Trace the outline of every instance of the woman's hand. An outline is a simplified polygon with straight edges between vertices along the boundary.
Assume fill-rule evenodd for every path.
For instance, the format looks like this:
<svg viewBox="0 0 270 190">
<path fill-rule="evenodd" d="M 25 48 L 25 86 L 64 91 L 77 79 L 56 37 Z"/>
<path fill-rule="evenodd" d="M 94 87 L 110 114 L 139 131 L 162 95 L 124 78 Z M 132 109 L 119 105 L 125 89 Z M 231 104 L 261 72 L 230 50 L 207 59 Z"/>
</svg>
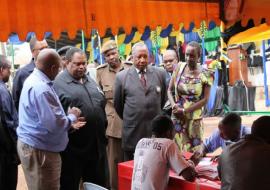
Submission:
<svg viewBox="0 0 270 190">
<path fill-rule="evenodd" d="M 184 108 L 181 108 L 178 104 L 174 104 L 172 108 L 172 112 L 177 118 L 181 118 L 184 117 L 185 113 L 185 112 Z"/>
</svg>

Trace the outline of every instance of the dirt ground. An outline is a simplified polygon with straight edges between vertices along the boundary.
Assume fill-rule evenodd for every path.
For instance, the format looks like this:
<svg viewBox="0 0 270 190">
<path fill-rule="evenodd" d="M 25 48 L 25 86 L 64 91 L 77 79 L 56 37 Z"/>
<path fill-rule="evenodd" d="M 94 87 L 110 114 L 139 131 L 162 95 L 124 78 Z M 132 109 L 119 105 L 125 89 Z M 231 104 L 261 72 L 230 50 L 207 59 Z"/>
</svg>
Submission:
<svg viewBox="0 0 270 190">
<path fill-rule="evenodd" d="M 204 122 L 205 132 L 204 137 L 206 138 L 217 128 L 218 122 L 219 122 L 221 118 L 219 117 L 207 117 L 209 118 L 204 118 Z M 17 190 L 27 190 L 27 187 L 25 181 L 24 175 L 21 167 L 19 165 L 19 172 Z M 260 116 L 242 116 L 242 124 L 250 127 L 255 119 L 256 119 Z M 219 149 L 216 153 L 220 152 L 220 150 Z"/>
</svg>

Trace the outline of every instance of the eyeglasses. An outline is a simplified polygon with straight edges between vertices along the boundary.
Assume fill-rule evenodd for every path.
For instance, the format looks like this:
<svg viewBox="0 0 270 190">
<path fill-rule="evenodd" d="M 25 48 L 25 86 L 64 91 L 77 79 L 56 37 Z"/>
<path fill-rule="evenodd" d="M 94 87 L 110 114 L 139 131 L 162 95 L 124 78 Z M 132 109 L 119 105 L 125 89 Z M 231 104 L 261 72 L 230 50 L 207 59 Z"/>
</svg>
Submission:
<svg viewBox="0 0 270 190">
<path fill-rule="evenodd" d="M 88 64 L 86 63 L 88 62 L 74 62 L 72 61 L 70 62 L 77 66 L 84 65 Z"/>
<path fill-rule="evenodd" d="M 166 64 L 167 63 L 171 63 L 176 59 L 171 59 L 170 60 L 166 60 L 162 61 Z"/>
</svg>

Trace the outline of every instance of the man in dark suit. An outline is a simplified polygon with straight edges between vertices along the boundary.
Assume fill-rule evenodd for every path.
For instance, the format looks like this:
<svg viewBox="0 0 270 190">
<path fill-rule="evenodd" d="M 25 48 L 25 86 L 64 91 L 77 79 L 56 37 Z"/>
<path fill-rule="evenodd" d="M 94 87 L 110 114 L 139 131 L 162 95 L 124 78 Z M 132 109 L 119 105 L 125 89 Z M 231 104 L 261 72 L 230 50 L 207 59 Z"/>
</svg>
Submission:
<svg viewBox="0 0 270 190">
<path fill-rule="evenodd" d="M 15 103 L 15 105 L 18 111 L 19 101 L 19 100 L 21 93 L 22 88 L 25 80 L 33 71 L 35 67 L 35 62 L 40 51 L 43 49 L 48 47 L 46 40 L 40 41 L 37 40 L 35 36 L 33 36 L 30 41 L 29 43 L 31 52 L 32 54 L 32 58 L 30 62 L 31 63 L 29 63 L 17 71 L 15 76 L 13 80 L 13 84 L 12 93 L 13 99 Z"/>
<path fill-rule="evenodd" d="M 142 138 L 147 137 L 151 137 L 151 130 L 150 123 L 153 118 L 160 113 L 163 106 L 166 100 L 166 74 L 164 70 L 149 65 L 149 54 L 147 46 L 143 43 L 139 42 L 132 47 L 133 66 L 126 70 L 119 72 L 116 76 L 114 95 L 114 105 L 117 113 L 123 120 L 122 145 L 124 152 L 124 161 L 132 160 L 137 142 Z"/>
</svg>

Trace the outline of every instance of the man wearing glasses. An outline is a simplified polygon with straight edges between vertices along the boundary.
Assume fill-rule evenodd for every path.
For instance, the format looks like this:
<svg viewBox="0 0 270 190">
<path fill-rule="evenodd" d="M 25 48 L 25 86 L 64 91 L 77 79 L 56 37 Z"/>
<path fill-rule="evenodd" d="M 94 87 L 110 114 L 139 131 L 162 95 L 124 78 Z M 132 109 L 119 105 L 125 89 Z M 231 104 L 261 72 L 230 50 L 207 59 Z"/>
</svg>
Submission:
<svg viewBox="0 0 270 190">
<path fill-rule="evenodd" d="M 60 100 L 65 111 L 68 111 L 69 107 L 77 107 L 82 111 L 81 116 L 85 118 L 86 123 L 85 127 L 78 130 L 70 130 L 68 135 L 69 141 L 66 149 L 61 154 L 62 163 L 60 183 L 60 189 L 63 190 L 69 189 L 70 190 L 78 190 L 79 185 L 81 178 L 83 182 L 91 182 L 105 187 L 106 175 L 105 171 L 109 170 L 105 168 L 106 156 L 106 144 L 105 129 L 107 125 L 105 110 L 106 101 L 103 93 L 95 81 L 86 74 L 87 59 L 85 53 L 80 49 L 73 47 L 67 51 L 66 56 L 67 64 L 65 70 L 57 76 L 54 82 L 54 88 Z"/>
<path fill-rule="evenodd" d="M 30 41 L 29 43 L 31 52 L 32 53 L 32 57 L 31 61 L 28 64 L 17 71 L 13 81 L 12 94 L 15 105 L 18 111 L 19 101 L 19 100 L 21 93 L 22 88 L 25 80 L 33 71 L 35 67 L 35 63 L 37 59 L 37 57 L 40 51 L 45 48 L 48 48 L 48 44 L 47 44 L 46 40 L 40 41 L 37 40 L 35 36 L 33 36 Z"/>
</svg>

